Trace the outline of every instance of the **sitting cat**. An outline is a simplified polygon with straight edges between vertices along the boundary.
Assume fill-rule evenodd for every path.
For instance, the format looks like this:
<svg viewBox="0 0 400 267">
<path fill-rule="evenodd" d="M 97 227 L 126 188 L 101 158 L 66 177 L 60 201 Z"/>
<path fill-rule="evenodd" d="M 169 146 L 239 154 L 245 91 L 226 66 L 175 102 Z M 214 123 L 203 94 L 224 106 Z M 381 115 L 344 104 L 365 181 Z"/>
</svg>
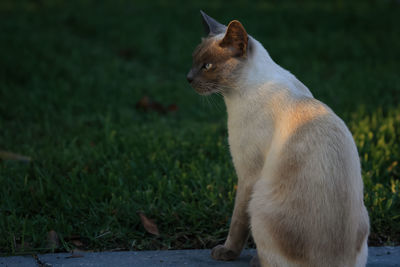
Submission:
<svg viewBox="0 0 400 267">
<path fill-rule="evenodd" d="M 192 87 L 200 94 L 220 93 L 224 98 L 228 115 L 228 128 L 230 149 L 238 179 L 238 185 L 234 208 L 228 236 L 224 245 L 216 246 L 212 251 L 212 258 L 219 260 L 233 260 L 239 256 L 249 235 L 250 228 L 257 247 L 258 259 L 251 262 L 265 266 L 291 266 L 324 267 L 365 266 L 368 252 L 367 239 L 369 232 L 369 217 L 363 201 L 363 185 L 358 154 L 352 135 L 342 120 L 327 106 L 314 98 L 310 91 L 293 75 L 275 63 L 261 44 L 249 35 L 238 20 L 231 21 L 227 27 L 201 12 L 208 35 L 193 52 L 193 65 L 187 77 Z"/>
</svg>

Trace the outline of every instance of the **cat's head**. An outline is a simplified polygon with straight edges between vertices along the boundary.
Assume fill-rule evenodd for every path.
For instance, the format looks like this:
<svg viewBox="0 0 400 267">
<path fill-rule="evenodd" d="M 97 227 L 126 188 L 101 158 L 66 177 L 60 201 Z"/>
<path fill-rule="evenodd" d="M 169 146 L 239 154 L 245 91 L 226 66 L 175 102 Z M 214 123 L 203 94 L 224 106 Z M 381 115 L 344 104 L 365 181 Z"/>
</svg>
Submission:
<svg viewBox="0 0 400 267">
<path fill-rule="evenodd" d="M 228 26 L 223 25 L 201 11 L 204 26 L 208 35 L 198 46 L 193 53 L 193 62 L 192 67 L 187 75 L 187 79 L 190 84 L 199 94 L 206 95 L 217 92 L 227 94 L 240 78 L 241 72 L 247 61 L 248 47 L 248 36 L 245 29 L 239 21 L 235 20 L 231 21 Z"/>
</svg>

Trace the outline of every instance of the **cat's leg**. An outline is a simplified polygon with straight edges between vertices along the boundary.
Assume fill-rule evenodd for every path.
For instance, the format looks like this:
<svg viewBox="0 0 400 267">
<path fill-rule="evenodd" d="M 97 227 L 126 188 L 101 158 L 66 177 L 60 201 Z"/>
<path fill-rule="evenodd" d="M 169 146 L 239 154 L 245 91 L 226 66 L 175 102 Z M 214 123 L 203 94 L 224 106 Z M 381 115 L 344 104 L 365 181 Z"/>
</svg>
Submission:
<svg viewBox="0 0 400 267">
<path fill-rule="evenodd" d="M 249 216 L 247 211 L 248 207 L 249 200 L 252 192 L 252 185 L 245 181 L 239 179 L 237 191 L 235 201 L 234 209 L 232 217 L 228 236 L 226 241 L 224 245 L 219 245 L 213 248 L 211 255 L 214 259 L 219 260 L 233 260 L 237 258 L 240 254 L 248 238 L 249 234 Z"/>
<path fill-rule="evenodd" d="M 277 236 L 272 234 L 269 229 L 271 228 L 271 223 L 279 224 L 283 222 L 279 220 L 270 220 L 270 218 L 266 217 L 266 213 L 270 210 L 273 205 L 273 198 L 269 198 L 268 193 L 269 191 L 266 179 L 262 179 L 257 182 L 254 187 L 254 192 L 249 204 L 249 212 L 251 220 L 251 232 L 257 248 L 257 254 L 258 264 L 253 266 L 272 267 L 279 267 L 283 266 L 288 267 L 294 267 L 305 266 L 309 267 L 312 265 L 298 265 L 294 262 L 289 261 L 287 257 L 283 254 L 277 241 Z M 296 240 L 290 240 L 291 246 L 296 246 Z M 278 207 L 277 211 L 284 207 Z M 297 247 L 292 249 L 296 252 Z M 293 231 L 295 232 L 297 228 L 295 227 Z M 281 237 L 286 238 L 286 235 Z M 253 259 L 251 263 L 253 265 Z M 326 265 L 319 265 L 322 266 Z"/>
<path fill-rule="evenodd" d="M 356 265 L 354 266 L 358 267 L 362 267 L 366 266 L 368 255 L 368 250 L 367 239 L 363 242 L 362 248 L 358 255 L 357 254 Z"/>
</svg>

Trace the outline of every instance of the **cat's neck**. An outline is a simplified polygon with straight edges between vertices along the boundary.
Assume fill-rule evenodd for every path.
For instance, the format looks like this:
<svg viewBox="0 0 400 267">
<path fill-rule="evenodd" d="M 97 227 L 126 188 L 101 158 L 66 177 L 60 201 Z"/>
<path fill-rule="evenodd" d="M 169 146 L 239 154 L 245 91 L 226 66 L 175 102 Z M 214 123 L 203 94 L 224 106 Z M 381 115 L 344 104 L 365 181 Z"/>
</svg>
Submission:
<svg viewBox="0 0 400 267">
<path fill-rule="evenodd" d="M 266 125 L 272 126 L 297 99 L 313 98 L 311 92 L 292 74 L 275 63 L 261 44 L 255 40 L 251 39 L 251 49 L 248 58 L 248 65 L 241 75 L 235 87 L 231 89 L 229 94 L 224 95 L 224 100 L 227 108 L 228 118 L 228 124 L 240 127 L 246 127 L 248 118 L 263 117 Z"/>
<path fill-rule="evenodd" d="M 292 74 L 274 62 L 264 47 L 256 40 L 249 36 L 249 49 L 247 62 L 247 66 L 241 74 L 236 87 L 231 90 L 231 94 L 226 95 L 226 98 L 242 98 L 243 101 L 247 98 L 253 98 L 254 95 L 265 94 L 274 94 L 277 90 L 281 93 L 285 93 L 284 91 L 295 96 L 304 97 L 312 97 L 311 93 L 306 86 L 305 86 Z"/>
</svg>

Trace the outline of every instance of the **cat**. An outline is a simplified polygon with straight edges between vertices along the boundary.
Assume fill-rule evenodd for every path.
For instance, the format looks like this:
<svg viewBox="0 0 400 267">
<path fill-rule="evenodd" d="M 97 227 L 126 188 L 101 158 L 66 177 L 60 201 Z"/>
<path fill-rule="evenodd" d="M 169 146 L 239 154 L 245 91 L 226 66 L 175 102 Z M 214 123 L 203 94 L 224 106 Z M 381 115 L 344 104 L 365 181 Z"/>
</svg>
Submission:
<svg viewBox="0 0 400 267">
<path fill-rule="evenodd" d="M 257 248 L 257 256 L 251 261 L 254 266 L 291 266 L 324 267 L 365 266 L 368 252 L 367 241 L 369 233 L 369 217 L 363 201 L 363 184 L 358 153 L 352 136 L 345 124 L 327 105 L 315 99 L 307 87 L 292 74 L 275 63 L 261 44 L 248 34 L 240 22 L 235 19 L 225 26 L 201 11 L 204 25 L 208 34 L 193 52 L 193 66 L 187 76 L 188 83 L 201 95 L 216 93 L 222 94 L 227 109 L 229 147 L 238 179 L 234 209 L 226 242 L 213 248 L 211 255 L 215 260 L 234 260 L 239 256 L 251 232 Z"/>
</svg>

